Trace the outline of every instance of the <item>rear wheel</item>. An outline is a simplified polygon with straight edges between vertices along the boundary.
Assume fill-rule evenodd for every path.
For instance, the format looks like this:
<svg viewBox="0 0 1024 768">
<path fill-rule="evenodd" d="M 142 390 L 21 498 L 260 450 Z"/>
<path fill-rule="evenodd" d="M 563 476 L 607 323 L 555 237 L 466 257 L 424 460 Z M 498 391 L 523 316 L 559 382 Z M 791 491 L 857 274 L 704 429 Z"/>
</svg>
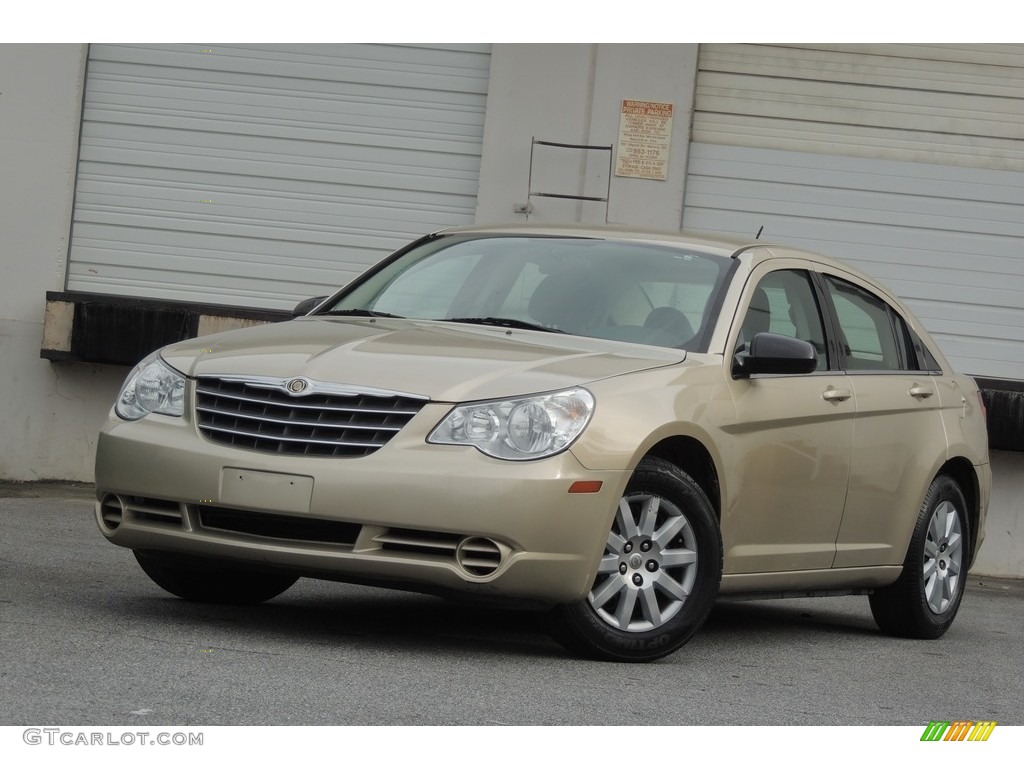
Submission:
<svg viewBox="0 0 1024 768">
<path fill-rule="evenodd" d="M 553 635 L 570 650 L 597 659 L 633 662 L 650 661 L 667 655 L 685 644 L 705 620 L 717 595 L 722 569 L 722 543 L 714 510 L 700 487 L 686 474 L 672 464 L 656 458 L 643 459 L 621 498 L 591 592 L 586 599 L 553 610 Z"/>
<path fill-rule="evenodd" d="M 283 593 L 297 581 L 297 576 L 287 574 L 267 573 L 234 568 L 217 561 L 195 558 L 189 558 L 145 551 L 135 550 L 134 554 L 139 564 L 152 581 L 168 592 L 189 601 L 222 604 L 248 605 L 261 603 Z"/>
<path fill-rule="evenodd" d="M 931 639 L 941 636 L 953 622 L 963 596 L 969 559 L 969 533 L 966 502 L 958 484 L 950 476 L 940 475 L 932 483 L 922 505 L 900 577 L 894 584 L 877 591 L 870 596 L 870 606 L 876 622 L 884 632 L 901 637 Z"/>
</svg>

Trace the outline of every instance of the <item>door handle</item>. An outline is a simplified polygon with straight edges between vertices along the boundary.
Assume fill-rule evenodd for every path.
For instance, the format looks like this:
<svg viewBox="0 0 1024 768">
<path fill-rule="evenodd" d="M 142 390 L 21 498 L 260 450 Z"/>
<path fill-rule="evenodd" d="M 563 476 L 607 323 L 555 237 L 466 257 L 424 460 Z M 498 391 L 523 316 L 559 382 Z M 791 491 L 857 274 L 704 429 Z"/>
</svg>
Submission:
<svg viewBox="0 0 1024 768">
<path fill-rule="evenodd" d="M 934 393 L 934 389 L 927 386 L 914 385 L 908 390 L 908 394 L 913 397 L 922 400 L 932 396 Z"/>
<path fill-rule="evenodd" d="M 822 394 L 823 399 L 829 402 L 842 402 L 848 400 L 852 395 L 851 390 L 837 388 L 829 386 Z"/>
</svg>

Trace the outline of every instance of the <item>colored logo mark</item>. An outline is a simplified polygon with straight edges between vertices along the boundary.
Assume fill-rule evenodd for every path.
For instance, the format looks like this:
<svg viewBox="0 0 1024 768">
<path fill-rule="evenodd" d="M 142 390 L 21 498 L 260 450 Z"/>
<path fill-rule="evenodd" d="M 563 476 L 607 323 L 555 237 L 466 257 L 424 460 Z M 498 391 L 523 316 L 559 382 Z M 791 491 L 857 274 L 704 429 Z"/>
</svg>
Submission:
<svg viewBox="0 0 1024 768">
<path fill-rule="evenodd" d="M 930 721 L 921 737 L 920 741 L 987 741 L 997 725 L 996 721 Z"/>
</svg>

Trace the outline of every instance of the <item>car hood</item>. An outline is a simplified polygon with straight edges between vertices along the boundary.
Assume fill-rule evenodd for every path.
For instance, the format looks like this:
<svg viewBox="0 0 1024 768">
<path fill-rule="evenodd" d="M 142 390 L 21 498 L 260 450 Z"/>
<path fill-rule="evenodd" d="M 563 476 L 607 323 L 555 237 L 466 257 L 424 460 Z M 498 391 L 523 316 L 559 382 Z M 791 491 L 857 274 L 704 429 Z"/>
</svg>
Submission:
<svg viewBox="0 0 1024 768">
<path fill-rule="evenodd" d="M 167 363 L 189 376 L 246 375 L 290 378 L 301 376 L 314 380 L 397 391 L 450 402 L 493 398 L 553 390 L 641 370 L 675 364 L 685 359 L 685 351 L 552 333 L 418 320 L 304 317 L 287 322 L 217 334 L 174 344 L 161 350 Z"/>
</svg>

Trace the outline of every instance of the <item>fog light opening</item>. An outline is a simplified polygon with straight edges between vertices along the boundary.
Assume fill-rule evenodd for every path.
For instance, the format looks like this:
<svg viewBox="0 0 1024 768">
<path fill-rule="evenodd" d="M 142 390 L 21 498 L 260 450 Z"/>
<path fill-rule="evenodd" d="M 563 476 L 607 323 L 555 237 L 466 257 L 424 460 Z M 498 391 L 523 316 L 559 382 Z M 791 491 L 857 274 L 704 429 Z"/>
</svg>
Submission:
<svg viewBox="0 0 1024 768">
<path fill-rule="evenodd" d="M 107 494 L 99 504 L 98 512 L 101 525 L 104 529 L 110 532 L 114 532 L 120 525 L 123 520 L 125 507 L 123 502 L 118 496 Z"/>
<path fill-rule="evenodd" d="M 468 573 L 473 576 L 479 577 L 491 575 L 501 566 L 502 552 L 498 544 L 489 539 L 480 537 L 467 537 L 460 542 L 456 551 L 456 560 L 459 566 Z"/>
</svg>

